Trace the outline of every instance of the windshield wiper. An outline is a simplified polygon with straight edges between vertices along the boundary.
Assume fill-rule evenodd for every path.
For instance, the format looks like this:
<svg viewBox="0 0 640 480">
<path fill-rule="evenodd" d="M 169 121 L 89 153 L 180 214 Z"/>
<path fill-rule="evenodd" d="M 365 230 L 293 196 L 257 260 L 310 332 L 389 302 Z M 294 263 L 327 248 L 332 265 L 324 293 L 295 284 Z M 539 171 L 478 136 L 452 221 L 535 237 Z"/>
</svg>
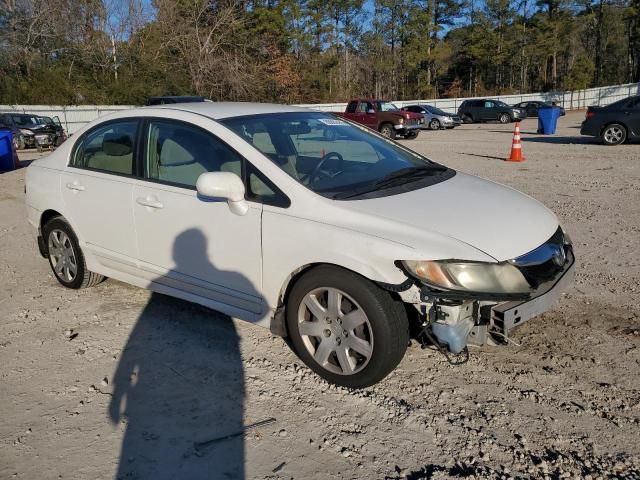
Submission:
<svg viewBox="0 0 640 480">
<path fill-rule="evenodd" d="M 446 170 L 446 167 L 438 165 L 429 167 L 424 166 L 418 167 L 408 167 L 392 172 L 378 180 L 359 189 L 353 191 L 336 193 L 333 197 L 335 199 L 346 199 L 355 197 L 367 193 L 380 190 L 407 183 L 414 180 L 420 179 L 426 176 L 430 176 Z"/>
</svg>

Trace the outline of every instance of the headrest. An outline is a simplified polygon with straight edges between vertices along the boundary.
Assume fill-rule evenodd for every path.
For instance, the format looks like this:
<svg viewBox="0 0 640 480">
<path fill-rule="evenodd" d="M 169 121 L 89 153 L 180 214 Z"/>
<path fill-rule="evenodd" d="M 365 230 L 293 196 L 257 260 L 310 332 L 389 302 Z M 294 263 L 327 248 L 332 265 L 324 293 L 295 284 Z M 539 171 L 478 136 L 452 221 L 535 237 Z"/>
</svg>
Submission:
<svg viewBox="0 0 640 480">
<path fill-rule="evenodd" d="M 130 154 L 132 150 L 132 142 L 130 136 L 125 134 L 112 133 L 108 134 L 105 134 L 103 138 L 102 148 L 104 153 L 110 156 L 122 156 Z"/>
<path fill-rule="evenodd" d="M 195 162 L 194 156 L 180 144 L 168 137 L 161 145 L 159 164 L 162 166 L 176 166 L 190 164 Z"/>
</svg>

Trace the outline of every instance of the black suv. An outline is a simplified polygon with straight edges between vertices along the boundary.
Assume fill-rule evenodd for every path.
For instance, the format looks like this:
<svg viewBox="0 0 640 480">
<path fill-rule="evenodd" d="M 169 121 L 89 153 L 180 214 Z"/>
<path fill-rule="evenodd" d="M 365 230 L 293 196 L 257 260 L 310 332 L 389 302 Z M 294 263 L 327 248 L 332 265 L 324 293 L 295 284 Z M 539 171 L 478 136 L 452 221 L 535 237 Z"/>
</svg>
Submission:
<svg viewBox="0 0 640 480">
<path fill-rule="evenodd" d="M 458 110 L 458 114 L 465 123 L 481 122 L 486 121 L 498 121 L 504 124 L 514 121 L 518 121 L 526 117 L 526 112 L 522 109 L 510 106 L 503 102 L 498 100 L 484 99 L 477 99 L 475 100 L 465 100 L 460 106 Z"/>
<path fill-rule="evenodd" d="M 605 145 L 617 145 L 632 139 L 640 139 L 640 95 L 635 95 L 624 99 L 603 107 L 593 106 L 588 107 L 586 117 L 581 126 L 581 134 L 600 138 Z"/>
<path fill-rule="evenodd" d="M 21 149 L 29 147 L 37 147 L 39 150 L 45 147 L 58 147 L 66 138 L 66 134 L 57 116 L 53 118 L 21 113 L 15 113 L 0 113 L 0 127 L 10 128 L 13 132 L 14 142 L 16 149 Z"/>
</svg>

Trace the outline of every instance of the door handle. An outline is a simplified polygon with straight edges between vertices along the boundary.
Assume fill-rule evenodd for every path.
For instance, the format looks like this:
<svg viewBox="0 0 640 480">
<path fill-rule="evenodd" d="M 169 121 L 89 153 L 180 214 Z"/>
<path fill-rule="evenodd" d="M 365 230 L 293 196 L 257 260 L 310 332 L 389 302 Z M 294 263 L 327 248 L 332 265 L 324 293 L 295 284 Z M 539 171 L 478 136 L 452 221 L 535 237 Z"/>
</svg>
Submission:
<svg viewBox="0 0 640 480">
<path fill-rule="evenodd" d="M 76 191 L 84 191 L 85 189 L 85 187 L 76 182 L 72 183 L 67 183 L 66 186 L 68 189 Z"/>
<path fill-rule="evenodd" d="M 162 209 L 163 207 L 163 203 L 151 197 L 140 197 L 136 199 L 136 202 L 141 205 L 144 206 L 156 209 Z"/>
</svg>

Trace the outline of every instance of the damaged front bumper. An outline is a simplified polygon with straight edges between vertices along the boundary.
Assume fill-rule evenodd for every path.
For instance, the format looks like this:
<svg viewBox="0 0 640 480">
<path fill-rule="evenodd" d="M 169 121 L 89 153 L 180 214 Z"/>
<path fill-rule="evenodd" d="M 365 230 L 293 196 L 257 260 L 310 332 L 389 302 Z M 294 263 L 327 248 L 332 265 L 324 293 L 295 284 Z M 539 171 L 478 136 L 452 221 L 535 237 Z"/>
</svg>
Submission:
<svg viewBox="0 0 640 480">
<path fill-rule="evenodd" d="M 476 345 L 495 344 L 494 340 L 496 336 L 506 339 L 514 328 L 551 309 L 573 282 L 575 266 L 575 257 L 570 243 L 553 244 L 562 248 L 561 264 L 556 257 L 550 257 L 535 263 L 530 262 L 530 255 L 513 261 L 536 287 L 531 294 L 493 294 L 453 291 L 438 291 L 426 285 L 419 285 L 420 301 L 417 305 L 420 315 L 422 332 L 428 334 L 421 341 L 434 337 L 442 346 L 446 346 L 450 352 L 456 354 L 462 352 L 468 344 Z M 544 246 L 558 238 L 563 238 L 562 234 L 557 233 Z"/>
</svg>

